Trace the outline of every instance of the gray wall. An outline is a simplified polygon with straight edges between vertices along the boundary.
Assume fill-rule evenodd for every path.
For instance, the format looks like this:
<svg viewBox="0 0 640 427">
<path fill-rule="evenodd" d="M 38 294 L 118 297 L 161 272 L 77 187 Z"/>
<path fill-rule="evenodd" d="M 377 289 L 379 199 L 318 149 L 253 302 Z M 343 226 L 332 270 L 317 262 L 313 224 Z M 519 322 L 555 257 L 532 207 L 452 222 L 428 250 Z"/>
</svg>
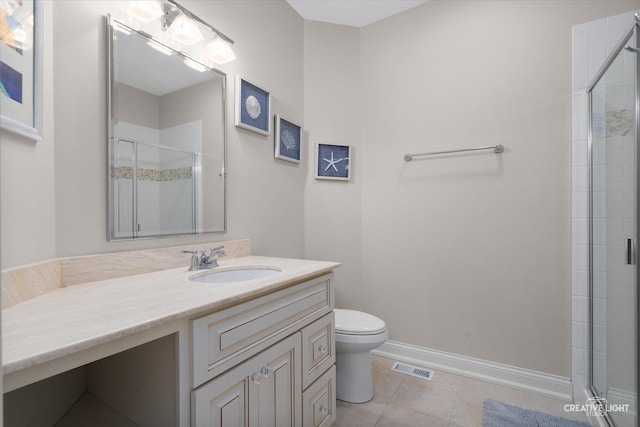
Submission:
<svg viewBox="0 0 640 427">
<path fill-rule="evenodd" d="M 391 340 L 568 377 L 571 373 L 571 45 L 572 25 L 638 8 L 638 1 L 481 1 L 435 1 L 363 28 L 358 34 L 335 25 L 305 22 L 305 122 L 312 140 L 356 141 L 355 180 L 347 185 L 330 185 L 309 179 L 307 206 L 320 205 L 320 197 L 337 201 L 338 209 L 306 213 L 306 245 L 318 259 L 349 252 L 342 258 L 350 280 L 340 281 L 337 306 L 367 310 L 388 322 Z M 489 152 L 404 162 L 402 154 L 499 144 L 507 148 L 501 156 Z M 309 86 L 325 82 L 324 92 Z M 322 111 L 317 104 L 328 108 L 336 104 L 335 111 Z M 338 48 L 337 33 L 345 38 Z M 355 200 L 349 195 L 361 187 Z M 343 74 L 346 82 L 332 78 Z"/>
<path fill-rule="evenodd" d="M 160 122 L 160 97 L 122 83 L 116 83 L 117 99 L 117 112 L 118 116 L 116 119 L 122 121 L 157 130 L 161 129 Z"/>
<path fill-rule="evenodd" d="M 56 257 L 55 201 L 54 136 L 53 98 L 54 90 L 53 67 L 53 37 L 44 37 L 43 60 L 43 141 L 36 143 L 0 130 L 0 239 L 1 269 Z M 50 19 L 54 2 L 44 2 L 44 34 L 51 34 L 53 25 Z"/>
<path fill-rule="evenodd" d="M 362 114 L 360 79 L 361 75 L 360 58 L 360 32 L 358 28 L 307 21 L 305 25 L 305 87 L 305 110 L 304 124 L 309 136 L 307 159 L 309 166 L 305 196 L 305 254 L 308 258 L 337 260 L 343 264 L 336 272 L 336 296 L 344 308 L 363 309 L 360 292 L 368 288 L 363 284 L 361 271 L 362 235 L 361 223 L 362 161 L 360 149 Z M 352 145 L 351 174 L 352 178 L 350 182 L 314 180 L 316 156 L 314 151 L 316 143 L 333 143 L 343 145 Z"/>
</svg>

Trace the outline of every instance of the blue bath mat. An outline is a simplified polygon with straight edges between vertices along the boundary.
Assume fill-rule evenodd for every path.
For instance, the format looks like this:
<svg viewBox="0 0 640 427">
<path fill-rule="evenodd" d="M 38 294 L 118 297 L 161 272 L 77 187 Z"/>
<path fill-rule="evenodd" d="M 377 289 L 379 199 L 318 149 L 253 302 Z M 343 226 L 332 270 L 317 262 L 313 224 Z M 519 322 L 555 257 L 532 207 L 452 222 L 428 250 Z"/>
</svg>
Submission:
<svg viewBox="0 0 640 427">
<path fill-rule="evenodd" d="M 483 427 L 581 427 L 592 427 L 589 423 L 557 417 L 538 411 L 525 409 L 515 406 L 510 405 L 494 400 L 489 399 L 484 401 L 483 410 Z"/>
</svg>

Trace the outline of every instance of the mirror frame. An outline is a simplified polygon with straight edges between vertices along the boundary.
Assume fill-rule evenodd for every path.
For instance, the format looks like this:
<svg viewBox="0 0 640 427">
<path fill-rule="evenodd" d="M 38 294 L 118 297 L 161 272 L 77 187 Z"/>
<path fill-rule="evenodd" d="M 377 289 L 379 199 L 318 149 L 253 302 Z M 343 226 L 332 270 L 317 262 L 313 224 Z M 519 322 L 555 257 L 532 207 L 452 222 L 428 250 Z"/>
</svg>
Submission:
<svg viewBox="0 0 640 427">
<path fill-rule="evenodd" d="M 228 137 L 227 110 L 227 74 L 219 70 L 206 65 L 182 52 L 174 51 L 178 55 L 192 60 L 204 66 L 209 70 L 218 74 L 222 79 L 222 108 L 223 136 L 222 147 L 223 153 L 222 158 L 221 173 L 223 180 L 223 225 L 222 230 L 204 231 L 193 233 L 162 234 L 147 236 L 115 237 L 113 225 L 114 217 L 113 207 L 114 205 L 111 167 L 112 168 L 114 136 L 114 121 L 116 104 L 115 99 L 115 64 L 114 55 L 115 51 L 113 21 L 139 35 L 154 40 L 151 35 L 137 30 L 107 14 L 106 18 L 107 36 L 107 154 L 107 241 L 117 241 L 157 239 L 175 237 L 198 236 L 213 234 L 223 234 L 227 232 L 228 221 L 227 204 L 227 141 Z"/>
</svg>

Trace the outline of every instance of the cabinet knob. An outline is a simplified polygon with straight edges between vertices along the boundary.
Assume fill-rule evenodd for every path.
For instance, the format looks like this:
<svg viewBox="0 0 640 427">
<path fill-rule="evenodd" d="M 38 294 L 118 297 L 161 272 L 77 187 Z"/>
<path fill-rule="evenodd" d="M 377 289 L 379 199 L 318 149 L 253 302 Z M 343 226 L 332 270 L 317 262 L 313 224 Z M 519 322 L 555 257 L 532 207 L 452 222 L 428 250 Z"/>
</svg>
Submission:
<svg viewBox="0 0 640 427">
<path fill-rule="evenodd" d="M 318 348 L 318 350 L 319 352 L 325 354 L 323 353 L 327 353 L 328 349 L 327 346 L 323 345 L 320 345 Z"/>
<path fill-rule="evenodd" d="M 256 384 L 261 384 L 262 379 L 262 375 L 259 373 L 255 373 L 251 375 L 251 380 Z"/>
<path fill-rule="evenodd" d="M 260 373 L 264 378 L 269 377 L 272 371 L 272 369 L 268 367 L 262 367 L 260 371 Z"/>
<path fill-rule="evenodd" d="M 329 413 L 329 409 L 326 406 L 322 405 L 319 407 L 319 411 L 321 415 L 325 416 Z"/>
</svg>

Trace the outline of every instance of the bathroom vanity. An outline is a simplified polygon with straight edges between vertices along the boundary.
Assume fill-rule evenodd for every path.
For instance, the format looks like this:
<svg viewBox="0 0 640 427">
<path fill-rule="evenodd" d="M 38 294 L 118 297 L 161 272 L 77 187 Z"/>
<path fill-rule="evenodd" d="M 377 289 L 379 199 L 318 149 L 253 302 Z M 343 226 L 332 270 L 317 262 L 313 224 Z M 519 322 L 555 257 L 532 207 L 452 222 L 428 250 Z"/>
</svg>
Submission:
<svg viewBox="0 0 640 427">
<path fill-rule="evenodd" d="M 118 425 L 189 426 L 219 425 L 330 426 L 335 418 L 335 360 L 333 271 L 339 263 L 250 256 L 224 259 L 218 268 L 202 272 L 189 271 L 184 267 L 82 283 L 57 289 L 3 310 L 3 355 L 5 426 L 10 427 L 11 416 L 22 413 L 20 409 L 38 407 L 43 398 L 63 400 L 66 390 L 81 390 L 69 393 L 70 408 L 57 425 L 98 425 L 106 420 L 118 420 Z M 249 271 L 258 267 L 276 270 L 268 277 L 246 279 L 243 275 L 215 283 L 193 281 L 194 276 L 222 271 Z"/>
</svg>

